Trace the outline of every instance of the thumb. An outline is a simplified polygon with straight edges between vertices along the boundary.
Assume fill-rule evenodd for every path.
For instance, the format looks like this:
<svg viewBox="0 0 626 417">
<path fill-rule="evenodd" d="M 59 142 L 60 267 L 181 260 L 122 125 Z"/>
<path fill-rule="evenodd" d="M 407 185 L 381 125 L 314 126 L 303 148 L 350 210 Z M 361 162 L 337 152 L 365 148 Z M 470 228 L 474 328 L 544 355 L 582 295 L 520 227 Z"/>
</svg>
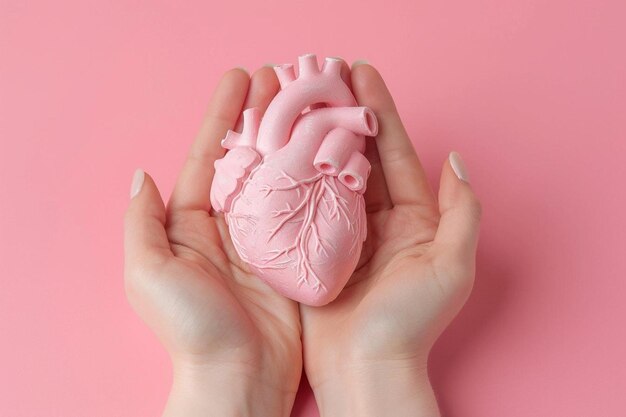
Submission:
<svg viewBox="0 0 626 417">
<path fill-rule="evenodd" d="M 458 272 L 464 277 L 469 275 L 473 278 L 476 251 L 482 208 L 470 185 L 467 170 L 458 152 L 451 152 L 443 167 L 439 192 L 439 200 L 440 220 L 438 229 L 435 237 L 434 246 L 437 252 L 441 256 L 444 267 L 455 269 L 452 275 L 459 275 L 454 272 Z"/>
<path fill-rule="evenodd" d="M 131 200 L 124 217 L 124 241 L 126 268 L 132 270 L 136 268 L 141 268 L 143 264 L 160 260 L 172 254 L 165 229 L 166 216 L 164 203 L 152 178 L 141 169 L 137 169 L 133 177 L 131 187 Z"/>
</svg>

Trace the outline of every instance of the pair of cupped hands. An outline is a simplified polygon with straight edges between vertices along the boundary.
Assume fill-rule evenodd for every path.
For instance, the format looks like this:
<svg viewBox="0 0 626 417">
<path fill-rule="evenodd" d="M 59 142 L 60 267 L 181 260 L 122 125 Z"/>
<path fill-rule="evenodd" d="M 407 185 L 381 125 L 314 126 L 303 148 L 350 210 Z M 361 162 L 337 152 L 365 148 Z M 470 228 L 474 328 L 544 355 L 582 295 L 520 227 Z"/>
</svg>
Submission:
<svg viewBox="0 0 626 417">
<path fill-rule="evenodd" d="M 369 232 L 356 270 L 337 299 L 324 307 L 310 307 L 282 297 L 250 272 L 234 250 L 224 218 L 210 210 L 209 195 L 216 160 L 224 155 L 220 142 L 229 129 L 241 129 L 241 110 L 257 106 L 263 113 L 279 90 L 279 81 L 270 65 L 257 70 L 251 77 L 241 67 L 226 71 L 213 93 L 206 115 L 166 207 L 152 178 L 141 170 L 136 170 L 131 188 L 131 200 L 125 215 L 125 290 L 131 305 L 157 336 L 173 360 L 173 381 L 164 416 L 289 416 L 304 368 L 322 416 L 437 415 L 437 405 L 427 376 L 427 360 L 432 344 L 466 301 L 473 283 L 481 207 L 469 184 L 466 169 L 459 155 L 453 151 L 443 164 L 438 197 L 433 192 L 380 73 L 368 63 L 356 62 L 350 67 L 343 61 L 341 76 L 354 93 L 359 105 L 371 108 L 379 120 L 378 136 L 368 139 L 366 154 L 372 166 L 365 197 Z"/>
</svg>

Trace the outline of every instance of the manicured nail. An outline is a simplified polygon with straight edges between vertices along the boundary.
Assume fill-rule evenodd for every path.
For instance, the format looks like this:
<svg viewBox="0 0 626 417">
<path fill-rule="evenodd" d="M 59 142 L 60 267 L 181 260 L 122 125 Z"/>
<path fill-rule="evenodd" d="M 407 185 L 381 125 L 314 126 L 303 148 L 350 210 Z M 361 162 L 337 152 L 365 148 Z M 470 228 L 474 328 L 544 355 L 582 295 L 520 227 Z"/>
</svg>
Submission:
<svg viewBox="0 0 626 417">
<path fill-rule="evenodd" d="M 240 69 L 249 74 L 249 72 L 247 68 L 243 66 L 239 66 L 235 68 L 237 68 Z"/>
<path fill-rule="evenodd" d="M 141 191 L 143 183 L 144 183 L 145 173 L 142 169 L 137 169 L 134 174 L 132 180 L 130 194 L 130 198 L 132 199 L 133 198 Z"/>
<path fill-rule="evenodd" d="M 452 151 L 449 156 L 449 161 L 452 168 L 457 177 L 462 181 L 469 182 L 469 176 L 465 165 L 459 153 Z"/>
<path fill-rule="evenodd" d="M 353 68 L 359 65 L 367 64 L 370 63 L 366 60 L 364 59 L 360 59 L 353 62 L 352 65 Z"/>
<path fill-rule="evenodd" d="M 272 68 L 277 65 L 273 63 L 266 63 L 262 66 L 265 67 L 267 67 Z"/>
<path fill-rule="evenodd" d="M 328 58 L 339 60 L 341 60 L 345 61 L 342 57 L 338 56 L 331 56 L 329 57 Z"/>
</svg>

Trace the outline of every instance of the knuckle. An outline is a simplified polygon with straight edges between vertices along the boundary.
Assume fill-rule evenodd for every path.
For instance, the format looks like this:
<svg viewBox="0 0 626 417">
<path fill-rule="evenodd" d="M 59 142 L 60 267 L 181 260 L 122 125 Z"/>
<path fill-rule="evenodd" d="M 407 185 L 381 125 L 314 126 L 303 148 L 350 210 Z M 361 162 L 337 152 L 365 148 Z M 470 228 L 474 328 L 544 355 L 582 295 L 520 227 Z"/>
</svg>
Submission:
<svg viewBox="0 0 626 417">
<path fill-rule="evenodd" d="M 409 155 L 404 147 L 397 146 L 387 147 L 380 155 L 380 159 L 383 164 L 395 164 L 401 162 L 406 159 Z"/>
<path fill-rule="evenodd" d="M 197 228 L 196 224 L 190 213 L 187 213 L 179 211 L 173 211 L 169 213 L 167 219 L 166 226 L 165 226 L 168 236 L 175 238 L 179 235 L 185 235 L 192 234 Z"/>
<path fill-rule="evenodd" d="M 469 213 L 472 219 L 476 221 L 476 222 L 480 222 L 482 218 L 483 214 L 483 209 L 482 204 L 478 198 L 474 195 L 473 194 L 469 202 Z"/>
<path fill-rule="evenodd" d="M 266 98 L 267 97 L 272 97 L 277 94 L 277 90 L 278 81 L 275 83 L 267 81 L 270 81 L 266 78 L 268 77 L 262 78 L 260 73 L 257 80 L 256 78 L 253 82 L 255 82 L 254 87 L 255 91 L 258 92 L 259 96 Z"/>
</svg>

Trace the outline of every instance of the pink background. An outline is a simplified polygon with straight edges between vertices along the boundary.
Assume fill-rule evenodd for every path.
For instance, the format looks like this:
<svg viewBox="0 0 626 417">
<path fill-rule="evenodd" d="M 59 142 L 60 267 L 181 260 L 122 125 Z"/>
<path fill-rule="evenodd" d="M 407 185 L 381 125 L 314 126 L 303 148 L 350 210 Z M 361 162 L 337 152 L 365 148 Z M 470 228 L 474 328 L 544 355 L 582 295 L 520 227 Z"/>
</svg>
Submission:
<svg viewBox="0 0 626 417">
<path fill-rule="evenodd" d="M 139 165 L 153 175 L 166 199 L 169 195 L 212 90 L 223 70 L 240 64 L 252 70 L 266 63 L 294 62 L 300 53 L 368 60 L 383 73 L 435 188 L 443 159 L 452 148 L 462 153 L 485 210 L 475 290 L 466 308 L 436 345 L 431 362 L 432 380 L 445 416 L 625 416 L 626 342 L 625 166 L 626 136 L 626 12 L 623 1 L 490 0 L 464 1 L 336 1 L 194 2 L 61 2 L 0 0 L 0 416 L 159 416 L 168 393 L 171 371 L 166 353 L 126 303 L 122 281 L 122 220 L 132 173 Z M 314 401 L 304 383 L 293 416 L 317 416 Z"/>
</svg>

